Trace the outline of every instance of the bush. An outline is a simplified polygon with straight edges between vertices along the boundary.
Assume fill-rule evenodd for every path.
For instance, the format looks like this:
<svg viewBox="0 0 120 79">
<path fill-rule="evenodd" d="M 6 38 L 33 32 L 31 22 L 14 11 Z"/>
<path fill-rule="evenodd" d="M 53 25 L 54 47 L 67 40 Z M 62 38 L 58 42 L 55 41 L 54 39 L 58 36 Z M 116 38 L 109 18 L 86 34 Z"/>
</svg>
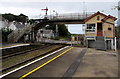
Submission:
<svg viewBox="0 0 120 79">
<path fill-rule="evenodd" d="M 8 28 L 4 28 L 6 27 L 2 28 L 1 27 L 0 32 L 2 36 L 2 42 L 7 42 L 7 39 L 8 35 L 14 30 L 12 30 Z"/>
</svg>

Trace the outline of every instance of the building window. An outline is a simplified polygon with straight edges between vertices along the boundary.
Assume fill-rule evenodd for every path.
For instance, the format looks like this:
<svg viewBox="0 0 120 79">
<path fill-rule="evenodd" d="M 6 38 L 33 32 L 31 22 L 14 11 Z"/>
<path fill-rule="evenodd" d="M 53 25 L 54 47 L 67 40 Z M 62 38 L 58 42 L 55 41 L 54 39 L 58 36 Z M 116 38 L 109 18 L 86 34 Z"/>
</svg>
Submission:
<svg viewBox="0 0 120 79">
<path fill-rule="evenodd" d="M 100 16 L 97 16 L 97 20 L 100 20 Z"/>
<path fill-rule="evenodd" d="M 95 24 L 87 24 L 86 32 L 95 32 Z"/>
<path fill-rule="evenodd" d="M 108 30 L 112 30 L 109 26 Z"/>
</svg>

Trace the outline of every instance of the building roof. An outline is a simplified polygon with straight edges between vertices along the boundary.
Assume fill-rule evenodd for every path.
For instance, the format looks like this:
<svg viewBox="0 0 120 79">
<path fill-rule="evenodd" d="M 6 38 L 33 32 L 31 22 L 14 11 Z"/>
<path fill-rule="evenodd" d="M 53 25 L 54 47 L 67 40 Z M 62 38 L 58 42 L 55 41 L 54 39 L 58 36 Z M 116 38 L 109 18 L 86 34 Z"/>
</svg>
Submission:
<svg viewBox="0 0 120 79">
<path fill-rule="evenodd" d="M 85 22 L 89 20 L 95 16 L 99 14 L 103 16 L 104 16 L 106 17 L 102 19 L 104 20 L 107 20 L 109 18 L 113 19 L 114 21 L 118 18 L 112 17 L 114 16 L 108 15 L 108 16 L 98 11 L 99 12 L 97 12 L 86 19 L 83 21 Z"/>
<path fill-rule="evenodd" d="M 44 29 L 43 34 L 48 34 L 52 33 L 52 30 L 45 30 Z"/>
<path fill-rule="evenodd" d="M 43 32 L 43 34 L 48 34 L 53 33 L 53 30 L 47 30 L 45 29 L 39 29 L 40 34 L 41 32 L 40 31 L 42 30 Z"/>
<path fill-rule="evenodd" d="M 24 28 L 25 26 L 26 25 L 19 23 L 14 24 L 16 25 L 16 28 Z"/>
<path fill-rule="evenodd" d="M 117 18 L 114 17 L 110 15 L 108 15 L 108 16 L 102 19 L 104 21 L 110 18 L 111 18 L 115 21 Z"/>
</svg>

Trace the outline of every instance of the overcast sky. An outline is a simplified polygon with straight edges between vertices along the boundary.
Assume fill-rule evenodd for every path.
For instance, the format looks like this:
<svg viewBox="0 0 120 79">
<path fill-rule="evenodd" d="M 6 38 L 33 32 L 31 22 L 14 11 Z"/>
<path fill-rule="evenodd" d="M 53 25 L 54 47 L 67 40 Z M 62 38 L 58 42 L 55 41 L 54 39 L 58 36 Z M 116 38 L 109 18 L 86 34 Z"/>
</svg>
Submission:
<svg viewBox="0 0 120 79">
<path fill-rule="evenodd" d="M 18 14 L 22 13 L 26 15 L 30 17 L 28 18 L 39 18 L 44 16 L 45 12 L 40 10 L 43 9 L 47 7 L 48 7 L 48 14 L 54 14 L 53 11 L 54 9 L 58 14 L 69 13 L 82 13 L 84 9 L 85 10 L 88 12 L 95 12 L 100 11 L 108 15 L 109 15 L 109 14 L 113 16 L 118 17 L 118 12 L 117 10 L 113 10 L 111 9 L 118 5 L 118 1 L 120 0 L 0 0 L 0 12 L 1 14 L 8 13 L 12 13 L 16 15 L 20 15 Z M 73 33 L 83 33 L 81 25 L 67 25 L 70 27 L 68 27 L 70 32 Z"/>
</svg>

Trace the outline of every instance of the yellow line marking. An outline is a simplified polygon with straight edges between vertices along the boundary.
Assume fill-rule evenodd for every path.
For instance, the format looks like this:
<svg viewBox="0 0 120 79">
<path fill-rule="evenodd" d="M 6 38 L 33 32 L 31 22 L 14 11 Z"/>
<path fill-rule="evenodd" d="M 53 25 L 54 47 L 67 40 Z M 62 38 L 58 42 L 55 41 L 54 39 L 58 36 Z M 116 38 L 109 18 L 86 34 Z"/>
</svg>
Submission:
<svg viewBox="0 0 120 79">
<path fill-rule="evenodd" d="M 29 72 L 18 79 L 22 79 L 26 77 L 39 69 L 43 67 L 51 62 L 64 54 L 74 48 L 72 47 L 68 49 L 63 52 L 55 57 L 49 60 L 38 67 Z"/>
</svg>

